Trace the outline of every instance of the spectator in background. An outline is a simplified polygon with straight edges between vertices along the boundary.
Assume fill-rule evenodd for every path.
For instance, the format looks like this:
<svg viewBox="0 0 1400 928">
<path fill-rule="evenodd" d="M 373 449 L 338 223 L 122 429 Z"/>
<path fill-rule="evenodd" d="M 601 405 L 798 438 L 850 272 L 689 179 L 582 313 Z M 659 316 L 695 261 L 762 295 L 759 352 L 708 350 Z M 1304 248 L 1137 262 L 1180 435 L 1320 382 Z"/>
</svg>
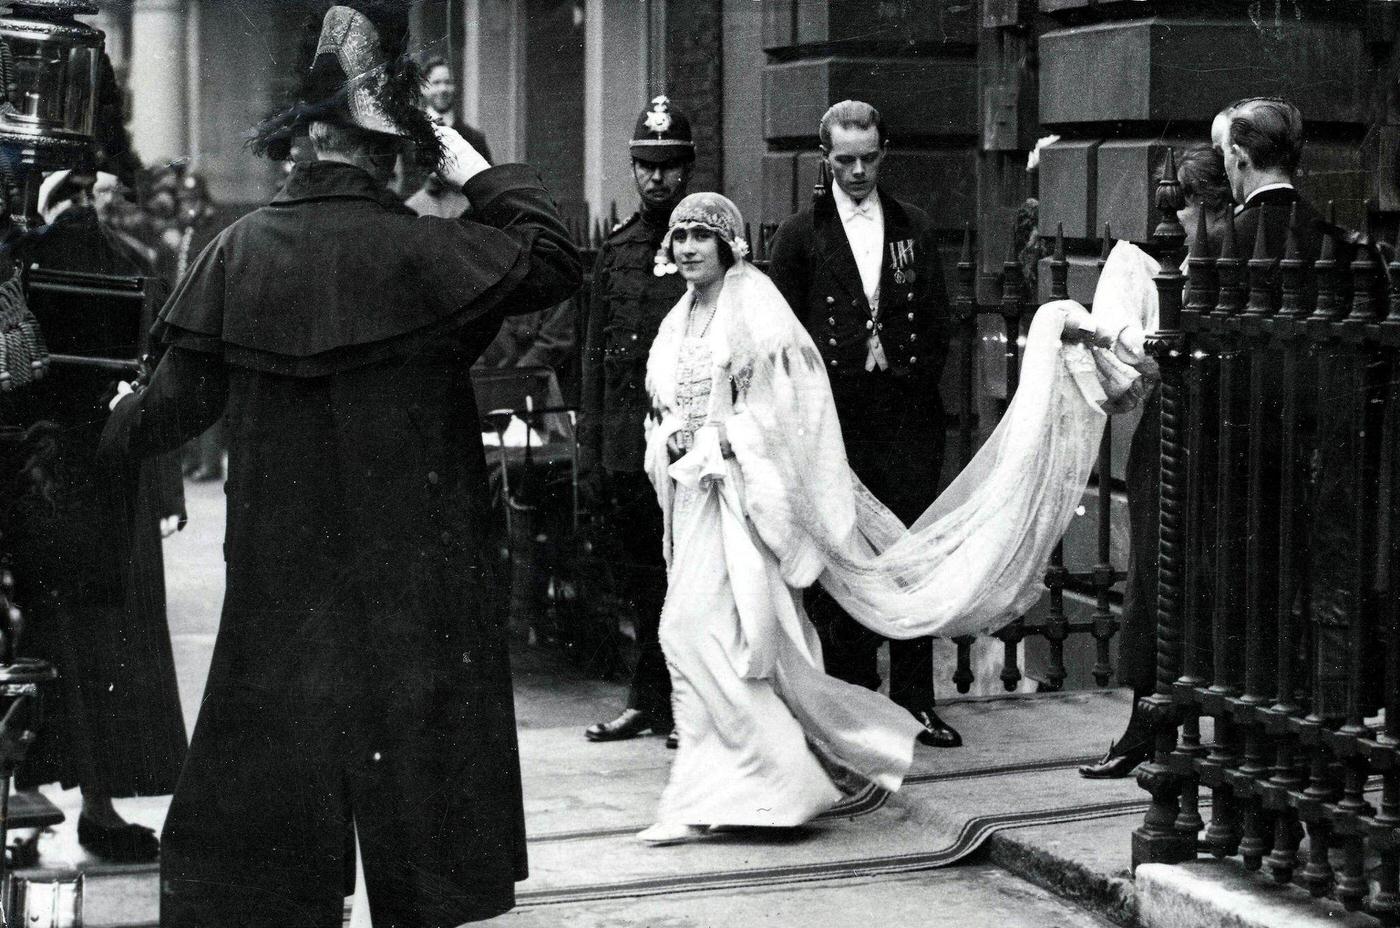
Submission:
<svg viewBox="0 0 1400 928">
<path fill-rule="evenodd" d="M 559 379 L 564 377 L 575 346 L 573 302 L 566 302 L 545 310 L 506 318 L 499 333 L 477 362 L 478 367 L 499 369 L 504 368 L 546 367 L 553 369 Z"/>
<path fill-rule="evenodd" d="M 424 111 L 432 123 L 453 128 L 489 162 L 493 161 L 485 136 L 476 128 L 461 120 L 455 112 L 456 84 L 448 59 L 439 56 L 429 60 L 422 66 Z M 457 218 L 468 208 L 469 203 L 462 191 L 449 188 L 436 173 L 422 170 L 411 157 L 402 157 L 399 166 L 402 176 L 400 189 L 412 193 L 407 202 L 410 208 L 420 215 L 432 215 L 444 218 Z"/>
<path fill-rule="evenodd" d="M 168 279 L 175 283 L 182 279 L 192 263 L 222 228 L 203 177 L 193 172 L 180 171 L 174 191 L 175 208 L 173 221 L 163 237 L 168 246 Z M 184 448 L 184 473 L 193 481 L 219 481 L 224 477 L 222 422 L 218 421 Z"/>
</svg>

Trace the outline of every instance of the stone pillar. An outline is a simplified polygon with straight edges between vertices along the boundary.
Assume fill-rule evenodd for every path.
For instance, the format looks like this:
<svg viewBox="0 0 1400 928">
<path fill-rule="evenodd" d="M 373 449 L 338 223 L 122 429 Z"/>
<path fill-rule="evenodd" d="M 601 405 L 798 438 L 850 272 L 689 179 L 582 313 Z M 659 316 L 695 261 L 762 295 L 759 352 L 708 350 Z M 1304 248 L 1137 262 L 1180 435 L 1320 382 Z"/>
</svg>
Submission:
<svg viewBox="0 0 1400 928">
<path fill-rule="evenodd" d="M 462 89 L 464 117 L 486 135 L 498 163 L 521 160 L 525 155 L 525 0 L 466 0 L 464 16 L 466 66 Z"/>
<path fill-rule="evenodd" d="M 690 117 L 696 148 L 696 166 L 691 185 L 691 190 L 721 190 L 724 178 L 723 151 L 723 44 L 722 40 L 723 4 L 718 0 L 688 0 L 665 5 L 665 66 L 667 93 Z"/>
<path fill-rule="evenodd" d="M 1042 152 L 1040 163 L 1040 228 L 1047 232 L 1062 222 L 1071 248 L 1070 296 L 1081 301 L 1091 298 L 1096 279 L 1097 238 L 1108 222 L 1115 238 L 1147 243 L 1158 220 L 1153 199 L 1168 147 L 1208 144 L 1211 119 L 1221 107 L 1244 96 L 1281 95 L 1302 109 L 1307 140 L 1299 177 L 1300 190 L 1316 205 L 1335 199 L 1341 224 L 1363 229 L 1374 159 L 1368 157 L 1376 78 L 1369 65 L 1367 24 L 1325 4 L 1311 5 L 1307 18 L 1252 21 L 1243 13 L 1215 18 L 1142 14 L 1083 21 L 1094 13 L 1088 0 L 1040 0 L 1039 87 L 1040 121 L 1062 139 Z M 1228 67 L 1202 68 L 1202 61 L 1226 62 Z M 1048 275 L 1041 272 L 1041 297 L 1047 296 Z"/>
<path fill-rule="evenodd" d="M 633 0 L 595 0 L 586 6 L 585 40 L 584 133 L 584 197 L 594 217 L 607 216 L 611 204 L 616 203 L 621 217 L 631 212 L 635 192 L 627 143 L 637 114 L 646 98 L 638 53 L 643 33 L 640 6 Z"/>
<path fill-rule="evenodd" d="M 723 9 L 722 62 L 723 77 L 721 137 L 722 141 L 724 193 L 737 204 L 756 238 L 761 215 L 762 192 L 761 169 L 766 148 L 763 132 L 762 103 L 762 81 L 764 56 L 762 46 L 762 8 L 760 4 L 726 4 Z"/>
<path fill-rule="evenodd" d="M 105 49 L 115 71 L 120 75 L 129 64 L 131 13 L 130 7 L 123 4 L 108 3 L 96 14 L 84 18 L 88 23 L 106 34 Z"/>
<path fill-rule="evenodd" d="M 132 11 L 130 68 L 128 81 L 132 99 L 132 118 L 130 127 L 134 145 L 143 162 L 152 165 L 185 157 L 189 155 L 186 8 L 185 0 L 136 0 Z"/>
</svg>

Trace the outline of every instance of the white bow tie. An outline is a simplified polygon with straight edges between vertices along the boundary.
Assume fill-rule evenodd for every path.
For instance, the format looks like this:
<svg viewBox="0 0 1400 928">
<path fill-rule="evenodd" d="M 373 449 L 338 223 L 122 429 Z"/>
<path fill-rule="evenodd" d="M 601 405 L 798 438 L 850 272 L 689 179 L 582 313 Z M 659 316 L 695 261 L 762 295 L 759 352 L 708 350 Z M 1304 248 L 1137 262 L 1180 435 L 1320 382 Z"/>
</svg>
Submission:
<svg viewBox="0 0 1400 928">
<path fill-rule="evenodd" d="M 875 217 L 873 206 L 868 199 L 861 203 L 852 203 L 851 210 L 852 217 L 862 217 L 873 221 Z"/>
</svg>

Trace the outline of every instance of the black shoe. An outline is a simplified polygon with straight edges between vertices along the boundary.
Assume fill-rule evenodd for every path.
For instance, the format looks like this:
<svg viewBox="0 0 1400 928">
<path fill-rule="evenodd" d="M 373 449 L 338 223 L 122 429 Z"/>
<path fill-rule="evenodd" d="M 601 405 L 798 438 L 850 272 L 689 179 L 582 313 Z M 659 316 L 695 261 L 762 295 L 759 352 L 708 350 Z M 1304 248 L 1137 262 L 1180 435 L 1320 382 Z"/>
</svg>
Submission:
<svg viewBox="0 0 1400 928">
<path fill-rule="evenodd" d="M 913 713 L 923 726 L 923 730 L 918 734 L 917 739 L 921 744 L 932 747 L 949 748 L 960 747 L 963 743 L 961 735 L 954 729 L 942 720 L 933 709 L 930 708 Z"/>
<path fill-rule="evenodd" d="M 649 716 L 637 709 L 627 708 L 613 721 L 596 723 L 585 730 L 585 736 L 589 741 L 600 742 L 624 740 L 636 737 L 648 731 L 661 732 L 669 729 L 653 723 Z"/>
<path fill-rule="evenodd" d="M 668 749 L 678 749 L 679 743 L 679 738 L 678 731 L 673 727 L 665 740 L 665 747 Z"/>
<path fill-rule="evenodd" d="M 1128 777 L 1136 767 L 1148 759 L 1150 753 L 1146 744 L 1140 744 L 1121 750 L 1116 744 L 1110 746 L 1103 757 L 1098 761 L 1078 768 L 1081 777 L 1092 779 L 1118 779 Z"/>
<path fill-rule="evenodd" d="M 100 825 L 80 816 L 78 820 L 78 837 L 80 845 L 91 854 L 111 862 L 124 863 L 143 863 L 156 861 L 159 856 L 159 842 L 153 830 L 130 822 L 117 827 Z"/>
</svg>

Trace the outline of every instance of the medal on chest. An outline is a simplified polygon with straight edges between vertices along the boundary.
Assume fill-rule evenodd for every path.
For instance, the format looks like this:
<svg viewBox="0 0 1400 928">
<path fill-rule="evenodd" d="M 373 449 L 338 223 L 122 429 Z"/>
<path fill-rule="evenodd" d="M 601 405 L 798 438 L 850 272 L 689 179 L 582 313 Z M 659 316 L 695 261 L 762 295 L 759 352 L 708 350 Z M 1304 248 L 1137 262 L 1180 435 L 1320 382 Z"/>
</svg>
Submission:
<svg viewBox="0 0 1400 928">
<path fill-rule="evenodd" d="M 915 244 L 912 238 L 889 243 L 888 248 L 891 267 L 895 282 L 901 285 L 914 283 L 917 279 L 915 251 Z"/>
</svg>

